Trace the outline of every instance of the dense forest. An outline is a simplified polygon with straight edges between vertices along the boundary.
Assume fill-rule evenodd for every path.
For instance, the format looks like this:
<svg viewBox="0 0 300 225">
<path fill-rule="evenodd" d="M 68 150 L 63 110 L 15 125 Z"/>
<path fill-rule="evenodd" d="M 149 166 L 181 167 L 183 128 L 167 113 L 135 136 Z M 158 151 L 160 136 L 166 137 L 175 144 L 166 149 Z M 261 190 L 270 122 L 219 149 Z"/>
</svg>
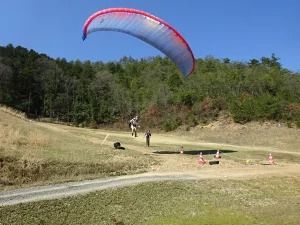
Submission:
<svg viewBox="0 0 300 225">
<path fill-rule="evenodd" d="M 157 127 L 168 131 L 174 129 L 183 124 L 193 126 L 213 120 L 222 112 L 228 113 L 236 122 L 243 123 L 255 120 L 260 121 L 269 120 L 282 121 L 300 126 L 300 74 L 294 73 L 282 67 L 278 58 L 274 55 L 257 59 L 252 59 L 247 62 L 236 62 L 229 59 L 218 59 L 211 57 L 196 60 L 195 72 L 185 79 L 176 67 L 169 59 L 162 57 L 156 57 L 137 60 L 129 57 L 125 57 L 116 62 L 108 62 L 72 61 L 68 62 L 64 59 L 53 59 L 43 54 L 18 46 L 9 45 L 0 49 L 0 103 L 15 108 L 24 112 L 30 117 L 51 119 L 70 123 L 76 125 L 94 127 L 116 123 L 124 123 L 136 114 L 140 115 L 143 124 L 149 127 Z"/>
</svg>

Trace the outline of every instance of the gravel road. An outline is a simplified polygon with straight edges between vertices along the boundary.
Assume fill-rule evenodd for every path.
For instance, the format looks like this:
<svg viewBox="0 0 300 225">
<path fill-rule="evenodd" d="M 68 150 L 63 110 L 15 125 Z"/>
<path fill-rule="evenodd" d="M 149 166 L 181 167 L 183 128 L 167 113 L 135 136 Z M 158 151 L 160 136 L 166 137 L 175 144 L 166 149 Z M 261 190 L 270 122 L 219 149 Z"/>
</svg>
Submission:
<svg viewBox="0 0 300 225">
<path fill-rule="evenodd" d="M 166 181 L 179 180 L 195 180 L 200 178 L 191 174 L 152 174 L 148 173 L 146 174 L 134 175 L 100 179 L 83 181 L 77 182 L 72 182 L 61 184 L 55 185 L 43 186 L 28 188 L 24 188 L 15 190 L 0 192 L 0 206 L 12 205 L 16 204 L 29 202 L 36 201 L 53 199 L 62 198 L 75 195 L 88 193 L 94 191 L 106 189 L 111 188 L 123 187 L 148 182 Z"/>
</svg>

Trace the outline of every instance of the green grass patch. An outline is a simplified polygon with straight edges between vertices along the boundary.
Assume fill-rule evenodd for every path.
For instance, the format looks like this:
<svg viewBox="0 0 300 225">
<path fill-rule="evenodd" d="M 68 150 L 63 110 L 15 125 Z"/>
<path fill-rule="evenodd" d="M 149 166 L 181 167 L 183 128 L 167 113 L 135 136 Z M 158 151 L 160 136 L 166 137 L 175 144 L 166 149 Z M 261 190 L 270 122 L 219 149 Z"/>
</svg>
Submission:
<svg viewBox="0 0 300 225">
<path fill-rule="evenodd" d="M 239 181 L 235 180 L 210 180 L 194 182 L 166 182 L 150 183 L 118 189 L 105 190 L 85 195 L 58 200 L 43 201 L 0 208 L 0 222 L 4 225 L 24 224 L 28 225 L 35 224 L 88 224 L 111 224 L 126 225 L 130 224 L 151 225 L 163 224 L 172 225 L 200 225 L 216 224 L 233 225 L 241 224 L 246 225 L 250 224 L 271 225 L 297 225 L 300 220 L 299 208 L 300 202 L 299 177 L 290 177 L 280 178 L 270 177 L 266 178 Z"/>
<path fill-rule="evenodd" d="M 212 209 L 203 209 L 203 211 L 202 212 L 197 214 L 195 213 L 189 216 L 185 216 L 181 217 L 177 215 L 172 215 L 165 218 L 157 218 L 150 222 L 149 224 L 162 225 L 173 225 L 171 224 L 178 225 L 234 225 L 238 224 L 249 225 L 258 224 L 256 219 L 252 217 L 250 217 L 241 213 L 232 211 L 225 209 L 216 209 L 210 208 Z"/>
</svg>

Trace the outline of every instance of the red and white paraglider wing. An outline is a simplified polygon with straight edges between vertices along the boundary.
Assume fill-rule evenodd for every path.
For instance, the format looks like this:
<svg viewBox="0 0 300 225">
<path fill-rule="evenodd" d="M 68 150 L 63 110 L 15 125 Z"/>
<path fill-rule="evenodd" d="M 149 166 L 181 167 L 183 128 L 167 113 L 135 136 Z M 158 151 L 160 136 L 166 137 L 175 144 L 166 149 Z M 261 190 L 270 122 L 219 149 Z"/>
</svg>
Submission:
<svg viewBox="0 0 300 225">
<path fill-rule="evenodd" d="M 193 72 L 195 60 L 191 49 L 183 37 L 170 25 L 161 19 L 143 11 L 125 8 L 111 8 L 99 11 L 90 16 L 86 21 L 83 28 L 83 39 L 85 39 L 90 33 L 98 31 L 114 31 L 126 33 L 142 40 L 158 49 L 171 59 L 178 67 L 182 73 L 186 76 Z"/>
</svg>

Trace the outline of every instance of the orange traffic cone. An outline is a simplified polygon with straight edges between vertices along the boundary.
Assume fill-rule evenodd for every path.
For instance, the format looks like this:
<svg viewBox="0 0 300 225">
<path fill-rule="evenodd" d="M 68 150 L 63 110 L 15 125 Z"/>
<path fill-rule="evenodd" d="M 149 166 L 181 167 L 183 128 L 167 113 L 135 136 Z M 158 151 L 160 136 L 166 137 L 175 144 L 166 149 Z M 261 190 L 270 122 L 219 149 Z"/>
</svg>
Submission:
<svg viewBox="0 0 300 225">
<path fill-rule="evenodd" d="M 217 150 L 217 152 L 215 156 L 214 157 L 214 158 L 219 159 L 221 158 L 219 150 Z"/>
<path fill-rule="evenodd" d="M 275 163 L 273 157 L 271 153 L 269 153 L 268 160 L 269 164 L 274 165 Z"/>
<path fill-rule="evenodd" d="M 202 153 L 201 151 L 199 155 L 197 162 L 198 160 L 198 164 L 202 166 L 203 165 L 206 163 L 206 160 L 203 158 Z"/>
</svg>

